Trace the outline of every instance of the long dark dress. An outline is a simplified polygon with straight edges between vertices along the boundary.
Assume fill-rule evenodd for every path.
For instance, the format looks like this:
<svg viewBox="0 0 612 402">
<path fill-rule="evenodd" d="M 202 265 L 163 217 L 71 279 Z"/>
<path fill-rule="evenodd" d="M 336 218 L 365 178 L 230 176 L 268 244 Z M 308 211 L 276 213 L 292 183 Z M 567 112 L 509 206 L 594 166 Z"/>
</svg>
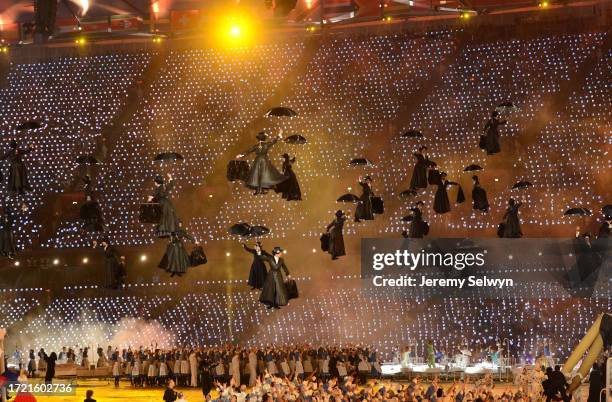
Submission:
<svg viewBox="0 0 612 402">
<path fill-rule="evenodd" d="M 580 236 L 574 239 L 574 249 L 576 257 L 576 271 L 580 280 L 580 285 L 585 286 L 592 286 L 597 278 L 597 273 L 601 265 L 600 256 L 595 250 L 588 238 Z"/>
<path fill-rule="evenodd" d="M 411 179 L 410 186 L 411 189 L 426 188 L 428 183 L 428 165 L 427 160 L 421 152 L 415 152 L 413 155 L 416 157 L 417 161 L 414 167 Z"/>
<path fill-rule="evenodd" d="M 412 220 L 410 225 L 410 229 L 409 238 L 421 238 L 425 236 L 427 231 L 428 231 L 427 227 L 427 223 L 423 221 L 422 215 L 422 211 L 418 207 L 414 207 L 410 209 L 413 213 L 412 216 Z"/>
<path fill-rule="evenodd" d="M 597 238 L 610 238 L 611 228 L 610 224 L 606 221 L 604 221 L 600 226 L 598 232 Z"/>
<path fill-rule="evenodd" d="M 604 350 L 609 349 L 612 345 L 612 315 L 608 313 L 604 313 L 600 325 L 600 334 L 602 338 L 604 345 Z"/>
<path fill-rule="evenodd" d="M 286 275 L 290 275 L 283 258 L 279 256 L 278 263 L 273 256 L 265 256 L 265 259 L 268 263 L 270 267 L 260 297 L 260 302 L 266 305 L 268 308 L 273 307 L 279 307 L 287 305 L 289 300 L 287 294 L 281 269 Z"/>
<path fill-rule="evenodd" d="M 46 363 L 45 383 L 51 383 L 55 375 L 56 357 L 54 352 L 50 356 L 44 355 L 44 359 Z"/>
<path fill-rule="evenodd" d="M 11 207 L 7 206 L 4 208 L 4 212 L 0 220 L 0 255 L 10 257 L 14 256 L 16 253 L 16 249 L 13 231 L 13 219 Z"/>
<path fill-rule="evenodd" d="M 589 378 L 589 392 L 587 402 L 600 402 L 601 398 L 601 392 L 605 387 L 605 376 L 599 364 L 597 364 L 590 373 Z"/>
<path fill-rule="evenodd" d="M 282 193 L 282 198 L 288 201 L 297 200 L 301 200 L 301 192 L 297 177 L 295 173 L 292 168 L 293 163 L 295 162 L 295 158 L 288 160 L 283 161 L 283 175 L 288 178 L 281 183 L 276 186 L 276 192 Z"/>
<path fill-rule="evenodd" d="M 505 125 L 507 121 L 503 121 L 496 118 L 492 118 L 487 121 L 484 129 L 486 134 L 485 149 L 488 155 L 499 153 L 501 151 L 499 139 L 500 139 L 499 130 L 499 125 Z"/>
<path fill-rule="evenodd" d="M 86 200 L 80 209 L 80 217 L 83 221 L 83 230 L 90 232 L 104 231 L 104 221 L 100 205 L 94 198 L 93 190 L 91 180 L 87 178 L 84 178 L 84 195 L 86 196 Z"/>
<path fill-rule="evenodd" d="M 487 197 L 487 193 L 481 185 L 477 183 L 474 186 L 472 191 L 473 205 L 473 209 L 485 212 L 489 211 L 489 205 Z"/>
<path fill-rule="evenodd" d="M 104 249 L 105 257 L 105 277 L 104 286 L 108 288 L 117 288 L 119 283 L 119 277 L 121 270 L 119 259 L 119 253 L 113 246 L 109 245 Z"/>
<path fill-rule="evenodd" d="M 437 190 L 435 194 L 433 208 L 435 212 L 441 214 L 445 213 L 450 212 L 451 208 L 450 207 L 450 203 L 447 191 L 447 188 L 452 185 L 457 185 L 457 183 L 445 180 L 438 185 Z"/>
<path fill-rule="evenodd" d="M 28 173 L 25 164 L 22 159 L 22 156 L 31 152 L 30 148 L 26 149 L 12 148 L 3 155 L 2 160 L 9 160 L 10 165 L 9 169 L 8 192 L 22 194 L 28 191 L 32 191 L 28 179 Z"/>
<path fill-rule="evenodd" d="M 359 182 L 359 184 L 362 188 L 362 193 L 360 197 L 360 200 L 355 211 L 355 222 L 359 222 L 361 220 L 373 220 L 374 218 L 373 210 L 372 205 L 372 197 L 374 197 L 374 194 L 370 186 L 367 182 Z"/>
<path fill-rule="evenodd" d="M 244 184 L 250 188 L 259 190 L 272 188 L 286 180 L 287 178 L 276 169 L 268 157 L 268 152 L 279 139 L 275 139 L 269 142 L 261 142 L 248 150 L 243 154 L 247 155 L 254 152 L 255 158 L 251 166 L 248 178 Z"/>
<path fill-rule="evenodd" d="M 172 233 L 177 231 L 179 227 L 178 217 L 177 216 L 176 211 L 170 199 L 170 193 L 173 187 L 173 181 L 168 182 L 170 183 L 158 185 L 153 195 L 153 202 L 161 204 L 161 218 L 156 230 L 157 236 L 162 238 L 171 236 Z"/>
<path fill-rule="evenodd" d="M 343 227 L 346 220 L 346 216 L 341 216 L 340 218 L 336 218 L 327 226 L 327 230 L 329 233 L 329 246 L 328 251 L 334 259 L 340 256 L 346 255 L 344 242 L 343 235 Z"/>
<path fill-rule="evenodd" d="M 519 208 L 523 204 L 519 202 L 515 204 L 508 207 L 504 215 L 505 222 L 504 231 L 503 237 L 508 238 L 518 238 L 522 236 L 522 232 L 520 226 L 520 220 L 518 214 Z"/>
<path fill-rule="evenodd" d="M 266 278 L 267 272 L 265 265 L 264 258 L 265 256 L 270 255 L 262 249 L 258 255 L 256 250 L 248 247 L 245 243 L 243 246 L 245 250 L 253 255 L 253 259 L 249 274 L 248 283 L 249 286 L 254 289 L 262 289 Z"/>
<path fill-rule="evenodd" d="M 187 239 L 195 243 L 195 239 L 184 230 L 179 227 L 177 231 L 172 234 L 165 253 L 158 266 L 173 275 L 176 274 L 180 275 L 186 273 L 188 268 L 191 266 L 191 261 L 183 243 L 183 239 Z"/>
<path fill-rule="evenodd" d="M 211 374 L 211 370 L 213 370 L 216 365 L 211 363 L 207 360 L 203 360 L 200 365 L 200 378 L 202 386 L 202 392 L 205 398 L 211 392 L 214 387 L 213 375 Z"/>
</svg>

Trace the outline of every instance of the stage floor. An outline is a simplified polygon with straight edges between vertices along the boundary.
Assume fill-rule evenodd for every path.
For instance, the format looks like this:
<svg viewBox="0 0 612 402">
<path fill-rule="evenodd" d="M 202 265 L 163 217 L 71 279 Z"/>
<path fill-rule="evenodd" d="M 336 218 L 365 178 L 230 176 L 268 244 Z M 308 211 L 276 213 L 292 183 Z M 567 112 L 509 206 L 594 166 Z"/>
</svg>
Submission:
<svg viewBox="0 0 612 402">
<path fill-rule="evenodd" d="M 119 388 L 115 388 L 113 381 L 95 380 L 79 380 L 77 383 L 76 394 L 71 396 L 62 395 L 46 396 L 36 396 L 37 402 L 82 402 L 85 398 L 86 391 L 90 389 L 94 391 L 93 399 L 98 402 L 113 401 L 160 402 L 164 392 L 164 388 L 135 388 L 130 385 L 129 381 L 121 381 Z M 190 402 L 204 400 L 201 389 L 197 388 L 177 388 L 177 391 L 185 393 L 185 399 Z"/>
<path fill-rule="evenodd" d="M 79 380 L 77 384 L 76 395 L 68 396 L 36 396 L 37 402 L 82 402 L 85 398 L 85 394 L 88 389 L 94 390 L 94 394 L 93 398 L 98 402 L 124 401 L 143 402 L 158 402 L 162 400 L 164 388 L 135 388 L 130 385 L 129 381 L 121 381 L 119 388 L 115 388 L 114 383 L 102 380 Z M 185 399 L 190 402 L 200 402 L 204 400 L 201 390 L 198 388 L 177 388 L 177 391 L 185 393 Z M 494 393 L 502 393 L 505 389 L 515 388 L 513 384 L 509 383 L 496 383 Z M 588 392 L 588 388 L 583 388 L 581 394 L 584 397 L 580 400 L 586 400 L 586 395 Z M 443 383 L 442 386 L 449 386 L 450 384 Z"/>
</svg>

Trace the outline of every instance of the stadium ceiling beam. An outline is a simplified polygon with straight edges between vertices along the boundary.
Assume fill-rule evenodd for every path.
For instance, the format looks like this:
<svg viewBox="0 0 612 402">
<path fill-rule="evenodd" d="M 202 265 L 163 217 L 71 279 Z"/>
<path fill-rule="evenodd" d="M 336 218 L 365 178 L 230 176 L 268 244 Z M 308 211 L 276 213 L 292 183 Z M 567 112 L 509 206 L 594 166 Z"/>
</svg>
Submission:
<svg viewBox="0 0 612 402">
<path fill-rule="evenodd" d="M 458 0 L 458 2 L 462 8 L 473 9 L 474 7 L 473 2 L 470 0 Z"/>
<path fill-rule="evenodd" d="M 130 0 L 121 0 L 121 1 L 133 10 L 139 15 L 144 18 L 147 17 L 148 13 L 146 13 L 138 7 L 133 4 Z"/>
<path fill-rule="evenodd" d="M 75 19 L 76 21 L 80 23 L 80 19 L 77 14 L 75 10 L 68 0 L 61 0 L 61 4 L 62 4 L 67 8 L 70 13 Z"/>
</svg>

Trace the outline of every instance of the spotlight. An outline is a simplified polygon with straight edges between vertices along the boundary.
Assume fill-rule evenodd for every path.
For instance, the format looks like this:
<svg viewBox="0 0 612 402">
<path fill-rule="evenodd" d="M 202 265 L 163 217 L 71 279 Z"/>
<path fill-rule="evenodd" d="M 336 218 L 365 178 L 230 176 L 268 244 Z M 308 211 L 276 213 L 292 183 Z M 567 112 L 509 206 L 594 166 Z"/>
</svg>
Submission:
<svg viewBox="0 0 612 402">
<path fill-rule="evenodd" d="M 59 265 L 59 261 L 60 263 L 59 259 L 55 258 L 53 261 L 53 265 Z"/>
<path fill-rule="evenodd" d="M 541 1 L 538 3 L 538 7 L 541 8 L 548 8 L 550 4 L 549 5 L 549 1 Z"/>
<path fill-rule="evenodd" d="M 226 257 L 228 257 L 232 254 L 230 252 L 226 252 L 225 256 L 226 254 Z"/>
<path fill-rule="evenodd" d="M 75 40 L 75 42 L 77 45 L 81 45 L 81 46 L 85 44 L 86 43 L 85 38 L 81 37 Z"/>
<path fill-rule="evenodd" d="M 241 34 L 241 29 L 239 25 L 234 24 L 234 25 L 231 26 L 229 30 L 229 34 L 234 37 L 239 37 Z"/>
<path fill-rule="evenodd" d="M 20 261 L 15 261 L 14 264 L 14 266 L 18 267 L 19 265 L 20 267 Z"/>
<path fill-rule="evenodd" d="M 468 20 L 471 16 L 469 12 L 467 12 L 464 11 L 460 13 L 460 18 L 463 19 L 467 20 L 467 18 Z"/>
<path fill-rule="evenodd" d="M 89 261 L 88 257 L 84 257 L 82 260 L 83 265 L 84 264 L 87 264 Z"/>
<path fill-rule="evenodd" d="M 314 253 L 316 253 L 316 249 L 313 248 L 312 251 Z"/>
<path fill-rule="evenodd" d="M 392 17 L 390 16 L 385 16 L 384 18 L 383 16 L 383 21 L 384 21 L 388 22 L 392 20 Z"/>
<path fill-rule="evenodd" d="M 142 254 L 140 257 L 140 261 L 143 262 L 147 260 L 147 256 L 146 254 Z"/>
<path fill-rule="evenodd" d="M 7 46 L 2 46 L 0 49 L 1 52 L 4 53 L 8 53 L 9 49 L 9 47 Z"/>
</svg>

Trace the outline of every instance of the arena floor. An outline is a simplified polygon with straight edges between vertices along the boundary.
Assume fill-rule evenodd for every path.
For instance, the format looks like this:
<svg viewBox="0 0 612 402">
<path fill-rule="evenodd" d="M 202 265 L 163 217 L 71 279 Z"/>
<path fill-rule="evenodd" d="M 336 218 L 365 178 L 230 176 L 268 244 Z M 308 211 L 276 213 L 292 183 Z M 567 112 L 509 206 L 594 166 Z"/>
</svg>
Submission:
<svg viewBox="0 0 612 402">
<path fill-rule="evenodd" d="M 77 382 L 76 395 L 66 396 L 59 395 L 47 396 L 36 396 L 37 402 L 82 402 L 85 398 L 86 391 L 90 389 L 94 391 L 93 399 L 98 402 L 113 401 L 158 402 L 162 400 L 164 388 L 133 388 L 128 381 L 121 381 L 119 388 L 115 388 L 113 382 L 101 380 L 80 380 Z M 184 389 L 176 389 L 180 392 L 184 392 L 186 401 L 203 401 L 204 399 L 200 388 L 186 388 Z"/>
<path fill-rule="evenodd" d="M 163 388 L 157 388 L 153 389 L 149 388 L 133 388 L 128 381 L 122 381 L 119 388 L 115 388 L 112 382 L 101 380 L 79 380 L 77 384 L 76 395 L 68 396 L 36 396 L 37 402 L 82 402 L 85 398 L 85 394 L 88 389 L 94 390 L 94 394 L 93 398 L 98 402 L 122 401 L 145 402 L 158 402 L 162 400 L 163 392 Z M 190 402 L 204 401 L 200 388 L 179 388 L 178 391 L 185 393 L 185 399 Z M 514 388 L 513 384 L 509 383 L 495 383 L 495 391 L 500 393 L 509 388 Z M 583 386 L 580 393 L 576 394 L 581 401 L 586 400 L 588 389 Z"/>
</svg>

